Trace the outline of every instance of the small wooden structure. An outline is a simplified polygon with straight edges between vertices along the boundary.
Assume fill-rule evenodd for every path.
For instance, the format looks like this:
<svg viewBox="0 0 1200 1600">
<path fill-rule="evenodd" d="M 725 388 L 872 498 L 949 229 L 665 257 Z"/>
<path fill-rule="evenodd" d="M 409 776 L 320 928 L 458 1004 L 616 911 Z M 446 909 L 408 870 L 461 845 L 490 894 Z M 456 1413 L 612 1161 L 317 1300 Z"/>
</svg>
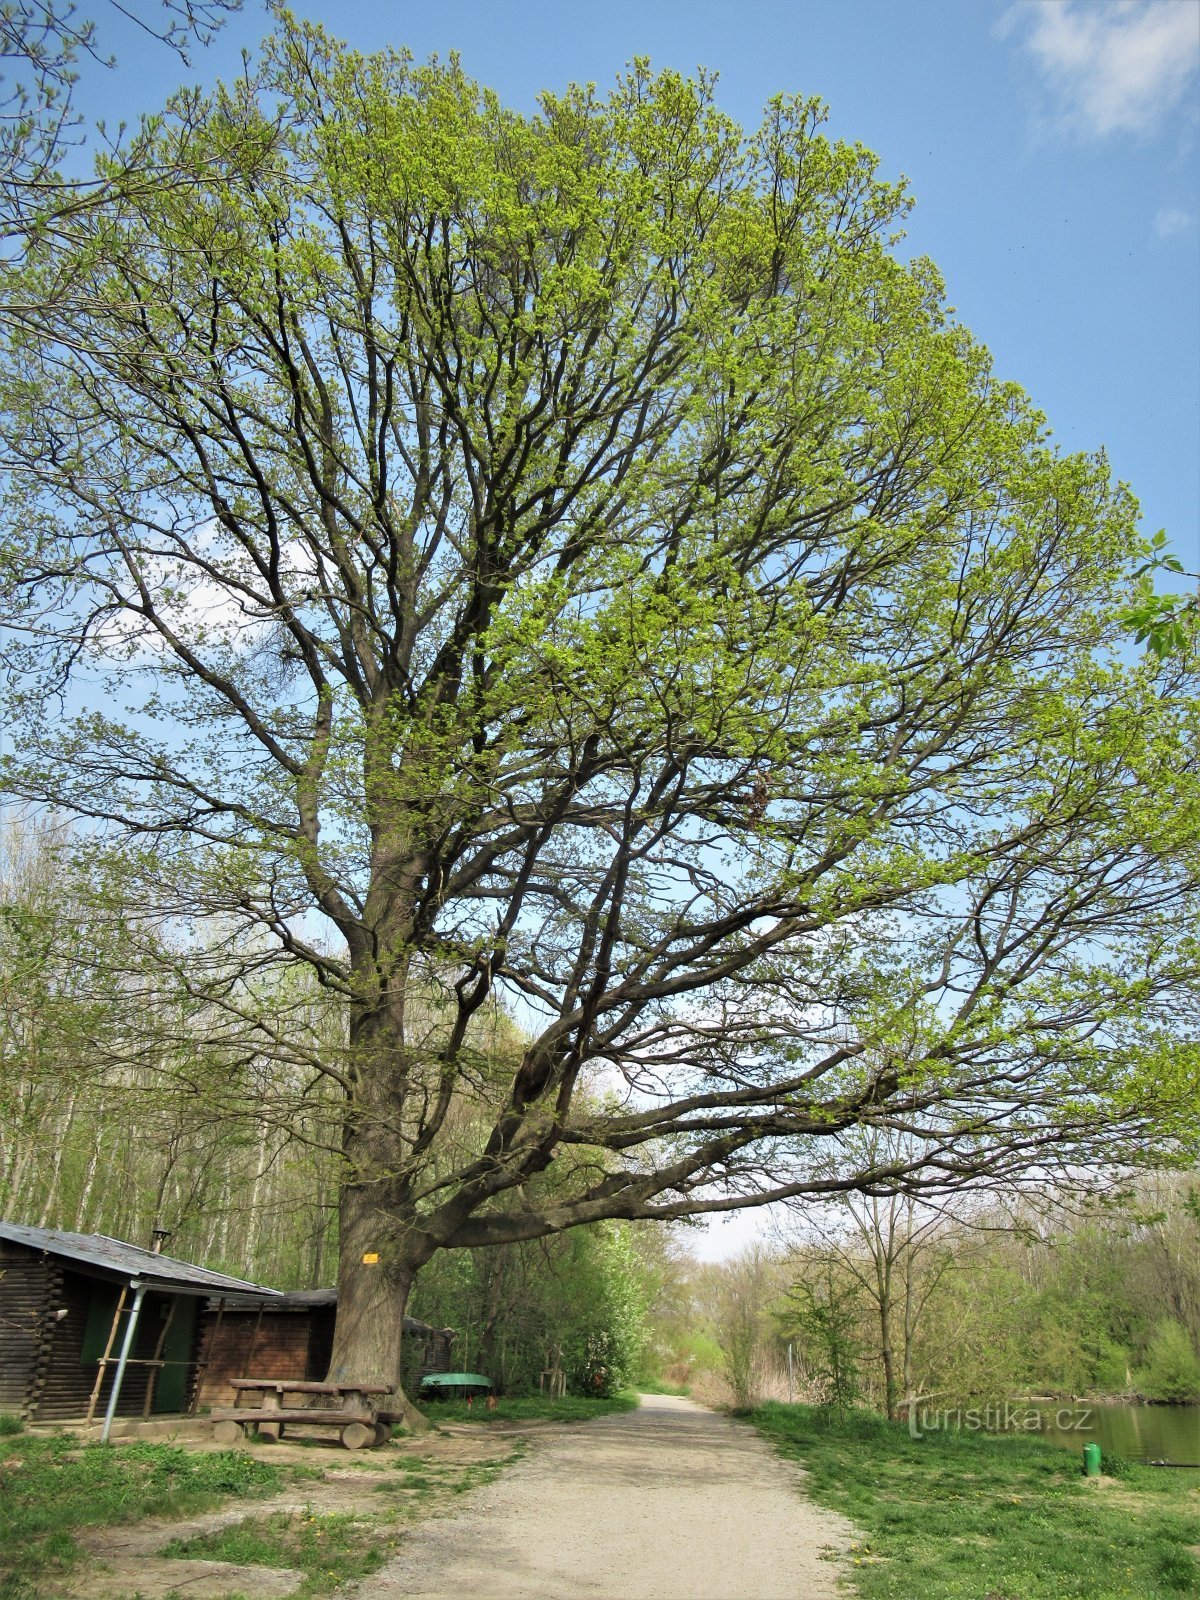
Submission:
<svg viewBox="0 0 1200 1600">
<path fill-rule="evenodd" d="M 307 1382 L 322 1381 L 329 1367 L 337 1302 L 336 1288 L 268 1293 L 260 1291 L 212 1296 L 202 1312 L 195 1404 L 200 1407 L 228 1407 L 236 1402 L 236 1381 L 249 1374 Z M 403 1318 L 405 1383 L 419 1382 L 426 1373 L 445 1370 L 449 1366 L 454 1330 L 434 1328 L 416 1318 Z"/>
<path fill-rule="evenodd" d="M 216 1295 L 251 1291 L 267 1301 L 277 1292 L 112 1238 L 0 1222 L 0 1409 L 33 1421 L 92 1420 L 100 1414 L 109 1426 L 114 1416 L 139 1417 L 185 1411 L 194 1398 L 200 1307 Z"/>
<path fill-rule="evenodd" d="M 344 1446 L 350 1449 L 382 1445 L 390 1435 L 390 1425 L 381 1420 L 371 1398 L 389 1392 L 385 1385 L 239 1379 L 232 1382 L 241 1404 L 213 1409 L 215 1439 L 225 1445 L 233 1445 L 249 1434 L 278 1440 L 286 1432 L 301 1428 L 335 1432 Z M 284 1404 L 289 1396 L 302 1396 L 305 1403 Z"/>
<path fill-rule="evenodd" d="M 559 1345 L 546 1351 L 546 1366 L 539 1374 L 539 1391 L 553 1400 L 565 1397 L 566 1391 L 566 1376 L 562 1364 L 562 1347 Z"/>
</svg>

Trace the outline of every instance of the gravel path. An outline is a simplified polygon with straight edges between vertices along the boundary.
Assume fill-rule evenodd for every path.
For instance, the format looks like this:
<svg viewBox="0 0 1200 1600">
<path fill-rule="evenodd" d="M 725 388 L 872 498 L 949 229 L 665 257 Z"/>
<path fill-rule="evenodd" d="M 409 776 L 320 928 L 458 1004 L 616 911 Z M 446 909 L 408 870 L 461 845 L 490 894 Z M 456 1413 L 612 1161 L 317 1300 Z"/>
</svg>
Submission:
<svg viewBox="0 0 1200 1600">
<path fill-rule="evenodd" d="M 840 1557 L 856 1536 L 851 1523 L 814 1505 L 802 1493 L 802 1472 L 777 1457 L 753 1429 L 676 1397 L 644 1396 L 638 1411 L 595 1421 L 554 1435 L 535 1436 L 529 1456 L 488 1487 L 468 1496 L 460 1512 L 415 1528 L 405 1541 L 405 1552 L 358 1589 L 359 1600 L 698 1600 L 835 1600 Z"/>
</svg>

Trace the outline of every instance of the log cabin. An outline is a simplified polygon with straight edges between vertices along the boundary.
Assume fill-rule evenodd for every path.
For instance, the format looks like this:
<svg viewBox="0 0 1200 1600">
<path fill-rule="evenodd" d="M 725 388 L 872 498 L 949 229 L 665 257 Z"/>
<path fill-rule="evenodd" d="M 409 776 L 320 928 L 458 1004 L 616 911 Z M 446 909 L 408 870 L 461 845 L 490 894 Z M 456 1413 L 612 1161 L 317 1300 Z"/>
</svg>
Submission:
<svg viewBox="0 0 1200 1600">
<path fill-rule="evenodd" d="M 134 1325 L 114 1414 L 123 1418 L 183 1413 L 194 1402 L 200 1313 L 213 1295 L 251 1291 L 266 1299 L 275 1291 L 113 1238 L 0 1222 L 0 1409 L 34 1422 L 90 1420 L 108 1411 L 121 1351 Z"/>
<path fill-rule="evenodd" d="M 280 1291 L 207 1269 L 113 1238 L 0 1222 L 0 1409 L 32 1422 L 89 1422 L 107 1413 L 122 1347 L 136 1308 L 136 1321 L 113 1415 L 123 1418 L 179 1415 L 232 1401 L 232 1377 L 323 1379 L 331 1350 L 337 1289 Z M 448 1370 L 453 1331 L 405 1317 L 405 1382 L 414 1394 L 423 1375 Z"/>
</svg>

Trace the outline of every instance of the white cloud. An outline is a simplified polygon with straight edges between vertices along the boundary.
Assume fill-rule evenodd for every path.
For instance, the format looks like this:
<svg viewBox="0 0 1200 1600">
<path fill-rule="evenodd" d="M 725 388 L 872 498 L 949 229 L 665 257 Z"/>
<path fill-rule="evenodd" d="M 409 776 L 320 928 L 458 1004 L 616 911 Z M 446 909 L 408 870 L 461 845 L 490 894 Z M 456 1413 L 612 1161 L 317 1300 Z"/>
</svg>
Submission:
<svg viewBox="0 0 1200 1600">
<path fill-rule="evenodd" d="M 1185 97 L 1200 66 L 1200 6 L 1193 0 L 1109 0 L 1105 3 L 1080 3 L 1076 0 L 1023 0 L 1003 15 L 998 30 L 1003 37 L 1019 32 L 1026 50 L 1036 59 L 1043 81 L 1056 100 L 1056 121 L 1089 137 L 1151 132 Z"/>
<path fill-rule="evenodd" d="M 165 536 L 157 554 L 148 545 L 137 552 L 140 572 L 153 594 L 156 612 L 192 649 L 225 649 L 240 655 L 266 642 L 275 626 L 274 608 L 259 575 L 241 550 L 223 537 L 214 519 L 195 529 L 174 554 Z M 91 651 L 102 659 L 137 667 L 151 665 L 170 653 L 170 645 L 140 611 L 136 590 L 129 584 L 126 609 L 115 609 L 90 633 Z M 280 567 L 285 579 L 309 578 L 315 570 L 310 552 L 294 539 L 281 548 Z M 219 581 L 220 573 L 228 576 L 228 585 Z"/>
<path fill-rule="evenodd" d="M 1157 236 L 1162 240 L 1167 240 L 1188 231 L 1192 224 L 1192 217 L 1187 211 L 1178 207 L 1164 207 L 1157 212 L 1154 225 Z"/>
</svg>

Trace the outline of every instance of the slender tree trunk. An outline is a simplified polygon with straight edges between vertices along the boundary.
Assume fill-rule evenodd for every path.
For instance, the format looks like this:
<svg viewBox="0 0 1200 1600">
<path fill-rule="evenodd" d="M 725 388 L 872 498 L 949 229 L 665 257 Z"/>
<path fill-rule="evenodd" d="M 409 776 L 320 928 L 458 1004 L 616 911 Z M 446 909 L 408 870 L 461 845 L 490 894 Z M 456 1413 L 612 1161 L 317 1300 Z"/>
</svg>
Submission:
<svg viewBox="0 0 1200 1600">
<path fill-rule="evenodd" d="M 75 1229 L 80 1232 L 86 1231 L 87 1220 L 99 1163 L 101 1140 L 107 1103 L 101 1098 L 97 1113 L 91 1147 L 76 1210 Z"/>
<path fill-rule="evenodd" d="M 25 1127 L 20 1125 L 18 1136 L 10 1145 L 10 1149 L 15 1148 L 15 1154 L 10 1161 L 5 1199 L 5 1214 L 20 1214 L 23 1209 L 23 1190 L 25 1175 L 31 1159 L 31 1140 L 27 1137 Z"/>
<path fill-rule="evenodd" d="M 268 1126 L 265 1121 L 260 1125 L 255 1174 L 251 1191 L 246 1242 L 244 1247 L 247 1267 L 252 1276 L 261 1274 L 261 1266 L 258 1259 L 258 1254 L 261 1229 L 261 1212 L 263 1188 L 268 1166 Z"/>
<path fill-rule="evenodd" d="M 43 1228 L 47 1226 L 48 1219 L 58 1206 L 59 1196 L 59 1185 L 64 1154 L 75 1116 L 76 1097 L 73 1093 L 68 1100 L 65 1115 L 55 1137 L 55 1150 L 51 1170 L 45 1185 L 45 1198 L 37 1225 Z"/>
<path fill-rule="evenodd" d="M 903 1321 L 903 1380 L 905 1397 L 910 1400 L 913 1394 L 913 1356 L 915 1329 L 915 1312 L 913 1288 L 914 1268 L 913 1252 L 910 1247 L 905 1253 L 904 1276 L 905 1291 Z"/>
<path fill-rule="evenodd" d="M 505 1262 L 503 1250 L 487 1252 L 489 1258 L 485 1263 L 485 1304 L 484 1319 L 480 1340 L 480 1353 L 479 1370 L 486 1375 L 495 1377 L 497 1366 L 497 1332 L 505 1306 Z"/>
<path fill-rule="evenodd" d="M 891 1317 L 891 1297 L 888 1291 L 881 1299 L 879 1305 L 881 1332 L 881 1351 L 885 1389 L 885 1401 L 886 1413 L 889 1420 L 895 1420 L 897 1395 L 894 1368 L 894 1357 L 891 1341 L 890 1327 Z"/>
<path fill-rule="evenodd" d="M 225 1184 L 216 1245 L 219 1258 L 223 1265 L 228 1261 L 228 1235 L 232 1197 L 231 1172 L 227 1165 Z"/>
<path fill-rule="evenodd" d="M 892 1312 L 892 1263 L 889 1240 L 886 1249 L 881 1241 L 877 1243 L 875 1260 L 877 1292 L 875 1296 L 879 1315 L 881 1356 L 884 1379 L 886 1416 L 893 1421 L 896 1414 L 897 1395 L 891 1334 Z"/>
</svg>

